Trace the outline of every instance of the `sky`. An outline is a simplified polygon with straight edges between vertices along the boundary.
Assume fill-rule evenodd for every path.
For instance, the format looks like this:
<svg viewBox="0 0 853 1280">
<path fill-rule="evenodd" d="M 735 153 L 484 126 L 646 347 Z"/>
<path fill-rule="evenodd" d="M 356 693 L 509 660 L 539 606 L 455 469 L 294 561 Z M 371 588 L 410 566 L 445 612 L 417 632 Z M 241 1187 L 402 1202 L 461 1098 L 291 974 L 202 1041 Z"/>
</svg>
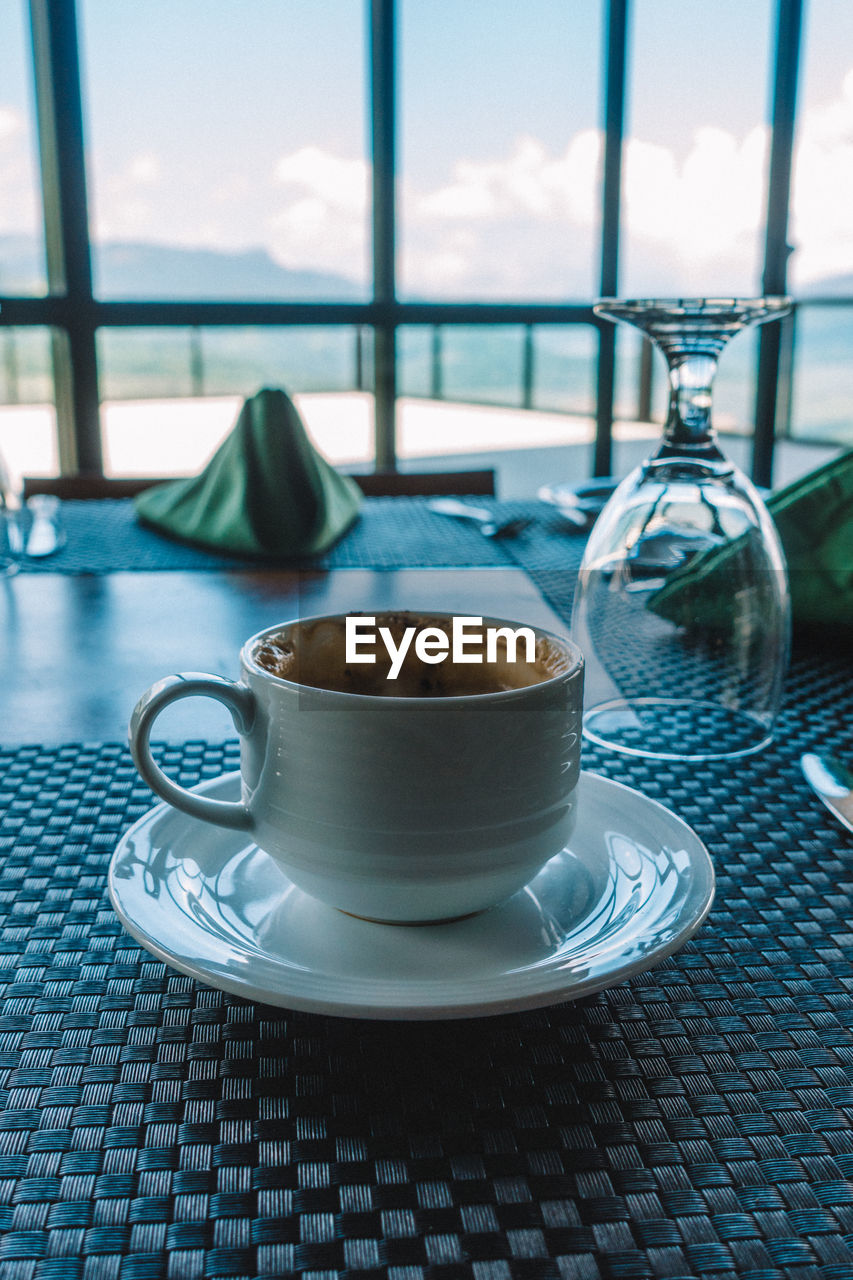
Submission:
<svg viewBox="0 0 853 1280">
<path fill-rule="evenodd" d="M 366 284 L 369 273 L 365 4 L 355 0 L 78 0 L 88 142 L 90 215 L 96 240 L 135 240 L 229 249 L 263 246 L 284 266 L 331 271 Z M 601 23 L 599 0 L 399 0 L 399 294 L 453 298 L 587 298 L 597 292 Z M 621 293 L 753 293 L 759 285 L 774 0 L 632 0 Z M 791 227 L 793 284 L 800 288 L 853 267 L 853 1 L 808 0 Z M 0 233 L 33 233 L 39 222 L 23 0 L 3 0 L 0 10 Z"/>
</svg>

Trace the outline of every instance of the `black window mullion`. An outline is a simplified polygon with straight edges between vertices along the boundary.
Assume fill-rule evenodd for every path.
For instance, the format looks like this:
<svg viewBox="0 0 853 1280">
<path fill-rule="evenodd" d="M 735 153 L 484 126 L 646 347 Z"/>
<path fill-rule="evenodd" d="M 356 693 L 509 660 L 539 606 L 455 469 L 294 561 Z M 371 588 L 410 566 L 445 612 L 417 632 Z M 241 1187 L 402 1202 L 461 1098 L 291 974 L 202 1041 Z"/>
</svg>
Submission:
<svg viewBox="0 0 853 1280">
<path fill-rule="evenodd" d="M 602 296 L 613 296 L 618 293 L 619 240 L 621 214 L 621 175 L 625 114 L 625 93 L 628 33 L 628 0 L 608 0 L 604 52 L 604 143 L 602 201 L 600 292 Z M 595 476 L 610 473 L 612 462 L 612 431 L 614 407 L 616 329 L 611 323 L 599 324 L 599 342 L 597 367 L 596 430 L 593 469 Z"/>
<path fill-rule="evenodd" d="M 53 355 L 60 470 L 64 472 L 102 473 L 102 461 L 95 332 L 85 170 L 82 110 L 75 0 L 30 0 L 33 58 L 49 292 L 65 299 L 64 324 L 53 329 Z"/>
<path fill-rule="evenodd" d="M 373 285 L 374 304 L 377 312 L 374 332 L 375 464 L 376 470 L 393 470 L 396 466 L 396 180 L 395 0 L 371 0 L 370 14 Z"/>
<path fill-rule="evenodd" d="M 787 262 L 791 251 L 787 237 L 798 75 L 802 25 L 802 0 L 779 0 L 776 15 L 776 29 L 772 124 L 762 289 L 766 295 L 784 295 L 787 290 Z M 781 323 L 770 323 L 759 330 L 759 346 L 752 463 L 752 474 L 756 484 L 771 486 L 782 341 Z"/>
</svg>

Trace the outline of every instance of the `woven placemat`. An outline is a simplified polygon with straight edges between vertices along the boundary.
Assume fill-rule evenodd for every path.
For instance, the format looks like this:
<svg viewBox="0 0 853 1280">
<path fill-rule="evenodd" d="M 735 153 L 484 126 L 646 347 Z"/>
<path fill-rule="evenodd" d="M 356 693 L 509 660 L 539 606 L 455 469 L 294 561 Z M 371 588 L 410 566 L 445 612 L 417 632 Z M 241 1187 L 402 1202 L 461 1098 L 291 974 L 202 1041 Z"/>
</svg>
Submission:
<svg viewBox="0 0 853 1280">
<path fill-rule="evenodd" d="M 327 554 L 307 561 L 283 562 L 283 567 L 341 568 L 346 567 L 465 567 L 505 565 L 513 560 L 515 550 L 544 562 L 558 557 L 569 527 L 548 506 L 536 501 L 504 502 L 478 497 L 475 505 L 491 509 L 501 520 L 523 514 L 536 522 L 515 539 L 486 539 L 472 524 L 432 513 L 422 497 L 366 498 L 358 522 Z M 65 501 L 61 509 L 67 538 L 64 546 L 52 556 L 22 561 L 23 572 L 89 573 L 98 574 L 120 571 L 209 570 L 257 568 L 259 561 L 213 553 L 170 539 L 141 524 L 136 518 L 132 501 L 111 499 L 92 501 Z M 568 531 L 568 542 L 580 541 Z"/>
<path fill-rule="evenodd" d="M 173 972 L 138 947 L 120 927 L 105 894 L 108 859 L 122 832 L 153 803 L 122 746 L 108 743 L 0 750 L 0 1280 L 138 1277 L 387 1276 L 397 1280 L 556 1280 L 560 1277 L 735 1277 L 847 1280 L 853 1270 L 853 842 L 811 796 L 795 765 L 800 750 L 825 747 L 852 754 L 853 674 L 843 656 L 799 654 L 775 746 L 747 762 L 693 767 L 587 752 L 584 763 L 673 807 L 705 839 L 716 864 L 719 894 L 709 920 L 685 949 L 650 972 L 583 1001 L 512 1016 L 450 1023 L 389 1024 L 333 1019 L 247 1003 Z M 187 786 L 237 766 L 235 743 L 158 746 L 160 762 Z M 539 581 L 559 598 L 565 575 L 544 569 Z"/>
</svg>

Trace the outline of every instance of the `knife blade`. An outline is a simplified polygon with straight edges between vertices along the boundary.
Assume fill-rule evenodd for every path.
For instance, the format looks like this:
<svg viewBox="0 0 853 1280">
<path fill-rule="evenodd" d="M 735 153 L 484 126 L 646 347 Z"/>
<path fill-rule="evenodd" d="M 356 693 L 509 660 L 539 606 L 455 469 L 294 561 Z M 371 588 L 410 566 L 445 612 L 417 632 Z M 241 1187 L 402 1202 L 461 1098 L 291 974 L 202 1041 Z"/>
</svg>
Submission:
<svg viewBox="0 0 853 1280">
<path fill-rule="evenodd" d="M 831 756 L 821 756 L 811 753 L 801 755 L 800 765 L 806 780 L 823 803 L 844 826 L 853 832 L 853 772 L 839 761 Z"/>
</svg>

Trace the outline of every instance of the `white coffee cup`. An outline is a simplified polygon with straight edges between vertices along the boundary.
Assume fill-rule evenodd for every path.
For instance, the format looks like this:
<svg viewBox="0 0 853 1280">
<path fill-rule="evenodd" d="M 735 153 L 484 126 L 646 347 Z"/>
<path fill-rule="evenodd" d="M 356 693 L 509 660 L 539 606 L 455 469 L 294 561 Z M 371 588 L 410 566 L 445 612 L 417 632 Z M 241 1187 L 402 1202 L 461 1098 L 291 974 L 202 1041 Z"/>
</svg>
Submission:
<svg viewBox="0 0 853 1280">
<path fill-rule="evenodd" d="M 390 696 L 317 686 L 296 669 L 293 677 L 274 674 L 257 660 L 271 642 L 307 646 L 317 635 L 339 633 L 346 615 L 287 622 L 254 636 L 242 647 L 240 683 L 217 676 L 192 673 L 168 677 L 152 686 L 138 702 L 130 722 L 130 748 L 140 774 L 160 797 L 194 818 L 247 832 L 299 888 L 342 911 L 386 923 L 413 923 L 456 918 L 491 907 L 521 889 L 567 843 L 574 825 L 576 784 L 579 772 L 583 677 L 582 655 L 569 640 L 532 628 L 545 665 L 517 673 L 521 686 L 441 696 Z M 169 703 L 195 694 L 215 698 L 229 709 L 241 739 L 242 799 L 230 803 L 194 793 L 169 780 L 152 758 L 148 742 L 155 719 Z M 377 628 L 390 617 L 452 628 L 453 615 L 376 615 Z M 517 628 L 523 624 L 488 618 L 483 626 Z M 492 681 L 485 663 L 483 688 Z"/>
</svg>

